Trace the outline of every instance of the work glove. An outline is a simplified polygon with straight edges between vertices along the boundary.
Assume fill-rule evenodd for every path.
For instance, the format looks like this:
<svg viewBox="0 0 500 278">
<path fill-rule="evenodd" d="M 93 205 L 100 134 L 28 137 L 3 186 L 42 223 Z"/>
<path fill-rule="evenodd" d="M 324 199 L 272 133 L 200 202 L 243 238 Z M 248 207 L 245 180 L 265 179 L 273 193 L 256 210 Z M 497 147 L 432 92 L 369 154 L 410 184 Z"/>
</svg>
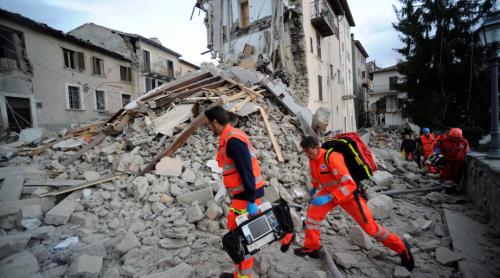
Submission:
<svg viewBox="0 0 500 278">
<path fill-rule="evenodd" d="M 330 195 L 324 195 L 322 196 L 318 196 L 312 199 L 311 204 L 317 206 L 321 206 L 333 200 L 332 196 Z"/>
<path fill-rule="evenodd" d="M 316 194 L 317 190 L 317 189 L 313 187 L 309 192 L 309 195 L 312 197 Z"/>
<path fill-rule="evenodd" d="M 249 202 L 246 209 L 247 209 L 248 214 L 251 216 L 252 216 L 258 213 L 258 206 L 253 202 Z"/>
</svg>

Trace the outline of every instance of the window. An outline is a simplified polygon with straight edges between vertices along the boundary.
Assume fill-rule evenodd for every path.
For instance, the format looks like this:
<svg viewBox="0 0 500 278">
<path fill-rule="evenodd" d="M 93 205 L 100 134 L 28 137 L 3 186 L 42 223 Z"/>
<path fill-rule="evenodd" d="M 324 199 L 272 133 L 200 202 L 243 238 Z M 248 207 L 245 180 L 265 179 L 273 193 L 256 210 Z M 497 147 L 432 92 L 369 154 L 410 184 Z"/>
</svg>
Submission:
<svg viewBox="0 0 500 278">
<path fill-rule="evenodd" d="M 82 96 L 81 87 L 73 85 L 67 85 L 67 109 L 74 110 L 83 110 L 83 105 L 82 100 L 83 102 Z"/>
<path fill-rule="evenodd" d="M 333 81 L 334 77 L 334 70 L 333 65 L 330 64 L 330 77 Z"/>
<path fill-rule="evenodd" d="M 149 72 L 151 71 L 151 67 L 150 52 L 146 50 L 143 50 L 143 70 L 147 72 Z"/>
<path fill-rule="evenodd" d="M 398 78 L 397 76 L 391 76 L 393 77 L 389 77 L 389 90 L 397 90 Z"/>
<path fill-rule="evenodd" d="M 321 37 L 319 33 L 316 33 L 317 45 L 317 54 L 320 59 L 321 57 Z"/>
<path fill-rule="evenodd" d="M 320 75 L 318 75 L 318 88 L 319 100 L 322 101 L 323 101 L 322 83 L 322 76 Z"/>
<path fill-rule="evenodd" d="M 120 72 L 121 80 L 124 81 L 130 82 L 132 81 L 131 74 L 131 69 L 130 67 L 120 66 Z"/>
<path fill-rule="evenodd" d="M 0 57 L 1 61 L 0 66 L 4 68 L 13 69 L 20 68 L 21 64 L 21 55 L 23 55 L 24 49 L 24 41 L 22 33 L 0 26 Z"/>
<path fill-rule="evenodd" d="M 243 28 L 249 26 L 249 5 L 248 0 L 242 0 L 240 4 L 241 16 L 241 20 L 242 26 Z"/>
<path fill-rule="evenodd" d="M 104 76 L 104 64 L 102 59 L 95 57 L 93 57 L 93 74 L 101 76 Z"/>
<path fill-rule="evenodd" d="M 362 77 L 364 80 L 365 76 L 365 71 L 362 71 Z"/>
<path fill-rule="evenodd" d="M 315 53 L 313 51 L 313 41 L 311 36 L 310 39 L 310 49 L 311 53 Z"/>
<path fill-rule="evenodd" d="M 101 90 L 96 90 L 95 92 L 96 110 L 99 111 L 104 111 L 106 110 L 105 95 L 105 91 Z"/>
<path fill-rule="evenodd" d="M 121 95 L 122 101 L 122 107 L 125 107 L 131 100 L 131 96 L 128 94 L 123 94 Z"/>
<path fill-rule="evenodd" d="M 170 78 L 174 78 L 174 62 L 171 60 L 167 60 L 167 76 Z"/>
<path fill-rule="evenodd" d="M 151 90 L 155 88 L 155 79 L 150 78 L 146 77 L 145 78 L 145 92 L 149 92 Z"/>
<path fill-rule="evenodd" d="M 63 48 L 63 52 L 64 64 L 66 68 L 75 69 L 75 70 L 84 71 L 85 69 L 85 64 L 84 53 L 82 52 L 75 52 L 75 51 Z"/>
<path fill-rule="evenodd" d="M 338 69 L 337 72 L 337 76 L 338 84 L 340 84 L 340 69 Z"/>
</svg>

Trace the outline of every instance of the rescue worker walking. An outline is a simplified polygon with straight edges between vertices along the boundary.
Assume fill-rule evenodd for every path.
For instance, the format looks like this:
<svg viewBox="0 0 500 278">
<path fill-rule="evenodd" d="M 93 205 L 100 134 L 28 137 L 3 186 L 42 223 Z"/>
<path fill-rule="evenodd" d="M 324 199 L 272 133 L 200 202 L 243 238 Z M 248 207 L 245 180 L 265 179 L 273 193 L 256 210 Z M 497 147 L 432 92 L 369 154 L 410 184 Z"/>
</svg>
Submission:
<svg viewBox="0 0 500 278">
<path fill-rule="evenodd" d="M 449 134 L 447 137 L 440 141 L 441 148 L 441 152 L 445 159 L 445 164 L 444 168 L 441 172 L 441 180 L 451 180 L 458 184 L 461 178 L 463 169 L 463 164 L 465 156 L 469 151 L 469 147 L 468 142 L 462 135 L 462 130 L 458 128 L 451 128 Z"/>
<path fill-rule="evenodd" d="M 424 160 L 424 162 L 430 155 L 434 153 L 434 150 L 436 142 L 434 137 L 430 132 L 429 128 L 424 128 L 422 129 L 422 133 L 423 133 L 420 137 L 420 144 L 422 148 L 422 152 Z M 433 173 L 437 173 L 437 169 L 431 166 L 427 165 L 427 168 L 429 172 Z"/>
<path fill-rule="evenodd" d="M 414 268 L 414 260 L 411 252 L 409 243 L 378 224 L 374 220 L 371 212 L 363 198 L 359 197 L 359 204 L 355 201 L 354 193 L 357 187 L 344 161 L 343 155 L 337 152 L 333 151 L 327 159 L 324 155 L 328 152 L 320 147 L 318 139 L 312 136 L 307 136 L 301 142 L 301 146 L 309 159 L 309 163 L 313 188 L 310 193 L 313 198 L 307 212 L 304 246 L 294 250 L 295 255 L 303 257 L 308 256 L 314 258 L 319 258 L 319 250 L 321 246 L 320 239 L 320 228 L 321 222 L 330 211 L 339 205 L 361 226 L 366 233 L 374 238 L 388 248 L 396 252 L 401 257 L 401 264 L 410 271 Z M 322 189 L 318 192 L 317 191 L 321 185 Z"/>
<path fill-rule="evenodd" d="M 264 181 L 262 177 L 260 167 L 256 157 L 254 149 L 247 135 L 242 131 L 233 127 L 229 123 L 229 114 L 221 107 L 217 106 L 205 111 L 205 114 L 208 119 L 210 128 L 215 135 L 219 135 L 219 146 L 216 158 L 220 167 L 224 170 L 222 174 L 224 185 L 232 196 L 232 200 L 227 218 L 227 225 L 229 230 L 237 229 L 236 218 L 239 214 L 247 213 L 251 216 L 258 213 L 258 207 L 260 200 L 264 195 Z M 222 273 L 219 277 L 230 278 L 245 278 L 250 277 L 253 264 L 253 256 L 247 256 L 240 264 L 236 265 L 236 270 L 232 273 Z"/>
</svg>

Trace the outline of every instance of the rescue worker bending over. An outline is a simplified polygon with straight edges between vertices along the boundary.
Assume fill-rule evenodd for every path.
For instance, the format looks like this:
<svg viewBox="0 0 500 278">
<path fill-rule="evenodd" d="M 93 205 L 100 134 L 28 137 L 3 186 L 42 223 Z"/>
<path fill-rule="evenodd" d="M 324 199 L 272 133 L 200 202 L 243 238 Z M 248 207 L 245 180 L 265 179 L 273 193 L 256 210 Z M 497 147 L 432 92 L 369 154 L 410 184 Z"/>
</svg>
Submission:
<svg viewBox="0 0 500 278">
<path fill-rule="evenodd" d="M 258 213 L 258 204 L 260 204 L 260 200 L 264 195 L 264 181 L 262 177 L 260 168 L 252 145 L 249 140 L 248 136 L 242 131 L 233 127 L 229 123 L 229 114 L 221 107 L 217 106 L 205 111 L 205 114 L 208 119 L 210 128 L 216 136 L 220 134 L 219 141 L 219 146 L 216 159 L 219 165 L 223 170 L 222 176 L 225 187 L 231 194 L 232 200 L 227 218 L 227 225 L 229 230 L 233 230 L 237 228 L 236 217 L 241 214 L 248 212 L 251 216 Z M 250 277 L 253 264 L 253 257 L 249 256 L 237 266 L 234 273 L 222 273 L 219 277 L 230 278 L 245 278 Z"/>
<path fill-rule="evenodd" d="M 422 148 L 422 153 L 425 161 L 430 155 L 434 153 L 434 149 L 436 144 L 436 141 L 434 137 L 430 132 L 429 128 L 426 127 L 422 129 L 422 133 L 423 133 L 420 137 L 420 145 Z M 428 171 L 432 173 L 436 173 L 438 172 L 436 168 L 428 165 L 427 166 Z"/>
<path fill-rule="evenodd" d="M 463 170 L 463 165 L 465 156 L 469 151 L 469 146 L 467 141 L 462 135 L 462 130 L 458 128 L 452 128 L 449 133 L 449 136 L 440 141 L 441 151 L 445 159 L 445 165 L 441 172 L 440 176 L 442 180 L 451 180 L 458 184 L 460 182 Z"/>
<path fill-rule="evenodd" d="M 301 142 L 301 146 L 309 159 L 309 163 L 313 188 L 310 193 L 313 199 L 307 211 L 304 247 L 293 250 L 295 254 L 302 257 L 307 256 L 314 258 L 319 258 L 320 240 L 320 226 L 321 222 L 330 211 L 339 205 L 361 226 L 366 233 L 374 238 L 388 248 L 398 253 L 401 259 L 401 264 L 410 271 L 414 268 L 414 260 L 408 243 L 375 222 L 371 212 L 363 198 L 359 196 L 359 206 L 364 212 L 360 211 L 354 197 L 354 192 L 357 187 L 348 170 L 341 153 L 335 152 L 331 152 L 327 165 L 325 161 L 326 150 L 321 148 L 317 137 L 307 136 Z M 366 223 L 363 217 L 363 213 L 366 218 Z M 321 185 L 321 190 L 317 192 Z"/>
</svg>

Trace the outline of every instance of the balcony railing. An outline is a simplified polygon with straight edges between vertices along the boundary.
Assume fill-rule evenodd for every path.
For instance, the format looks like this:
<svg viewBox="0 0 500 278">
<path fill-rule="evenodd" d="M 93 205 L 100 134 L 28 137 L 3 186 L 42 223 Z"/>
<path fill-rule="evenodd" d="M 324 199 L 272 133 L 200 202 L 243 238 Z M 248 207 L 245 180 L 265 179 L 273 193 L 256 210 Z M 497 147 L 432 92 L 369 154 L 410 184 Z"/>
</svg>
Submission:
<svg viewBox="0 0 500 278">
<path fill-rule="evenodd" d="M 311 23 L 316 29 L 321 36 L 325 37 L 333 35 L 337 32 L 337 28 L 335 22 L 335 17 L 331 9 L 328 5 L 324 0 L 313 0 L 311 3 Z"/>
</svg>

